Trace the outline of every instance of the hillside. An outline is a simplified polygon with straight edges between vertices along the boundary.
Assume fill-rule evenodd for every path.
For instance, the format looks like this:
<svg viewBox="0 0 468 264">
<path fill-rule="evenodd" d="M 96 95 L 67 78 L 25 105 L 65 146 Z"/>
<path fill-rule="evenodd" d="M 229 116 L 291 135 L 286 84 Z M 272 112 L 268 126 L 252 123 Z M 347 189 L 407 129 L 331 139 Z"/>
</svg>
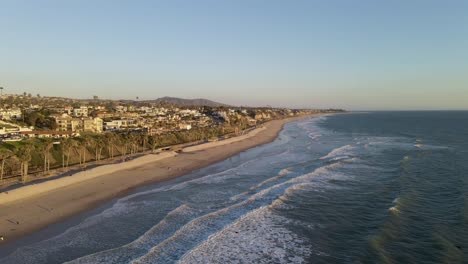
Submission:
<svg viewBox="0 0 468 264">
<path fill-rule="evenodd" d="M 163 97 L 153 100 L 145 100 L 144 102 L 158 103 L 162 103 L 163 102 L 172 104 L 180 106 L 207 106 L 214 107 L 225 106 L 229 106 L 229 105 L 213 101 L 206 99 L 187 99 L 171 97 Z"/>
</svg>

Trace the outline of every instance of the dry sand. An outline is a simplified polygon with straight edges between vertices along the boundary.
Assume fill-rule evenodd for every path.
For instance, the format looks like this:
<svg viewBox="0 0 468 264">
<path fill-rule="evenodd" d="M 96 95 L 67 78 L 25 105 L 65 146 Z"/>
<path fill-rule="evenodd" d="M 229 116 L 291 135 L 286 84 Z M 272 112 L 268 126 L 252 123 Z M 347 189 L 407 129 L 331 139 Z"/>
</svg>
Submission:
<svg viewBox="0 0 468 264">
<path fill-rule="evenodd" d="M 273 141 L 281 130 L 284 124 L 302 118 L 296 117 L 280 120 L 270 121 L 261 127 L 241 136 L 220 141 L 185 148 L 182 153 L 177 154 L 173 152 L 157 154 L 149 154 L 128 162 L 117 164 L 105 165 L 66 177 L 24 187 L 5 193 L 0 194 L 0 235 L 5 238 L 0 244 L 8 242 L 79 213 L 96 207 L 104 202 L 127 193 L 136 187 L 151 183 L 170 179 L 187 174 L 194 170 L 228 158 L 250 148 Z"/>
</svg>

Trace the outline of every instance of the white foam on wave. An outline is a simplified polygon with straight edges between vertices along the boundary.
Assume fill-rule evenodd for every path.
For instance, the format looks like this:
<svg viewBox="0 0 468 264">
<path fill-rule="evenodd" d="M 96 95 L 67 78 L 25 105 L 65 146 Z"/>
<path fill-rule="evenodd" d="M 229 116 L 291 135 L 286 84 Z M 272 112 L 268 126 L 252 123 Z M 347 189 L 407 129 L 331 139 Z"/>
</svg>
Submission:
<svg viewBox="0 0 468 264">
<path fill-rule="evenodd" d="M 318 168 L 314 171 L 308 174 L 303 175 L 292 179 L 287 182 L 294 184 L 285 189 L 283 194 L 270 204 L 270 208 L 281 209 L 291 209 L 292 207 L 287 203 L 294 194 L 299 191 L 315 189 L 313 190 L 320 192 L 325 192 L 324 188 L 332 188 L 336 189 L 337 187 L 332 185 L 328 183 L 328 180 L 333 179 L 342 179 L 345 177 L 349 178 L 349 176 L 332 170 L 332 169 L 342 167 L 343 163 L 339 162 Z M 320 181 L 310 182 L 310 180 L 314 178 L 323 176 L 326 181 Z"/>
<path fill-rule="evenodd" d="M 251 192 L 260 188 L 266 185 L 284 177 L 291 173 L 290 168 L 287 168 L 280 170 L 280 172 L 275 176 L 267 179 L 263 181 L 256 185 L 249 188 L 249 191 L 240 193 L 234 196 L 230 197 L 231 202 L 232 201 L 236 201 L 244 197 L 247 197 Z"/>
<path fill-rule="evenodd" d="M 269 187 L 252 195 L 242 202 L 234 204 L 214 212 L 201 216 L 194 214 L 192 209 L 185 205 L 180 206 L 171 212 L 161 221 L 143 235 L 134 241 L 124 246 L 89 255 L 76 260 L 71 263 L 94 263 L 98 262 L 111 263 L 119 262 L 122 258 L 135 255 L 143 257 L 139 260 L 145 263 L 151 263 L 154 256 L 163 253 L 173 252 L 179 248 L 180 243 L 184 244 L 184 241 L 194 241 L 202 234 L 206 232 L 217 232 L 216 227 L 222 228 L 224 221 L 231 219 L 237 219 L 244 213 L 249 204 L 259 200 L 260 205 L 267 195 L 271 196 L 271 192 L 275 190 L 285 193 L 308 186 L 310 187 L 314 184 L 306 185 L 311 178 L 321 174 L 330 172 L 331 169 L 341 166 L 341 161 L 318 168 L 312 172 Z M 79 225 L 71 228 L 64 233 L 54 238 L 54 243 L 48 245 L 40 244 L 39 246 L 47 248 L 47 252 L 34 252 L 34 257 L 39 258 L 39 253 L 43 257 L 56 251 L 60 253 L 60 248 L 71 247 L 80 247 L 80 245 L 87 245 L 87 247 L 92 243 L 101 243 L 88 238 L 87 232 L 80 232 L 81 228 L 92 225 L 98 224 L 117 213 L 130 213 L 126 210 L 135 210 L 138 206 L 138 202 L 134 201 L 128 201 L 120 203 L 98 215 L 89 218 Z M 181 223 L 174 231 L 170 229 L 175 226 L 172 219 L 179 219 Z M 279 171 L 278 176 L 288 175 L 291 172 L 287 169 Z M 273 193 L 272 200 L 269 198 L 265 201 L 272 201 L 275 205 L 276 195 L 280 196 L 281 194 Z M 160 235 L 165 230 L 169 230 L 166 237 Z M 50 247 L 57 244 L 62 245 L 59 247 Z M 69 239 L 72 234 L 75 239 Z M 75 233 L 80 235 L 74 236 Z M 288 187 L 291 187 L 288 192 Z"/>
<path fill-rule="evenodd" d="M 236 177 L 239 170 L 251 163 L 256 162 L 255 158 L 254 160 L 249 160 L 235 167 L 219 172 L 211 174 L 198 178 L 170 186 L 166 186 L 134 194 L 120 199 L 111 207 L 98 214 L 88 218 L 78 225 L 71 228 L 58 236 L 50 239 L 56 240 L 61 237 L 64 238 L 69 237 L 70 234 L 101 223 L 107 219 L 119 215 L 128 214 L 135 210 L 142 207 L 142 203 L 150 203 L 154 205 L 157 201 L 145 199 L 134 199 L 143 196 L 165 191 L 178 190 L 182 189 L 193 183 L 199 184 L 204 183 L 206 184 L 211 183 L 221 182 L 231 177 Z M 87 243 L 86 233 L 80 233 L 80 236 L 74 236 L 73 243 L 77 246 Z M 142 238 L 140 238 L 126 246 L 136 248 L 145 248 L 143 247 L 135 247 L 136 243 L 150 245 L 150 247 L 156 245 Z M 165 222 L 163 219 L 159 224 L 148 231 L 150 233 L 155 233 L 160 232 L 162 226 Z M 287 174 L 287 170 L 283 170 L 279 173 L 282 177 Z M 165 219 L 170 216 L 169 214 Z M 144 243 L 141 241 L 147 241 Z"/>
<path fill-rule="evenodd" d="M 178 263 L 289 263 L 304 263 L 307 257 L 311 256 L 312 250 L 308 245 L 307 241 L 300 237 L 283 226 L 288 225 L 289 219 L 273 214 L 267 207 L 261 207 L 247 214 L 218 232 L 211 236 L 205 241 L 186 253 Z"/>
<path fill-rule="evenodd" d="M 329 164 L 318 168 L 313 171 L 313 172 L 299 176 L 288 181 L 294 183 L 302 183 L 320 174 L 326 173 L 330 171 L 332 169 L 338 168 L 344 165 L 343 164 L 342 162 L 334 162 L 336 163 Z"/>
<path fill-rule="evenodd" d="M 187 205 L 184 204 L 179 206 L 167 214 L 166 217 L 138 238 L 130 243 L 119 247 L 106 250 L 78 258 L 67 263 L 79 264 L 88 263 L 113 263 L 126 262 L 140 256 L 144 255 L 149 250 L 160 242 L 164 240 L 165 236 L 169 236 L 179 227 L 178 223 L 182 225 L 189 221 L 194 217 L 196 217 L 198 212 L 194 209 Z"/>
<path fill-rule="evenodd" d="M 428 150 L 449 149 L 451 147 L 443 146 L 439 146 L 427 144 L 423 144 L 423 140 L 417 139 L 413 141 L 405 137 L 362 137 L 358 138 L 359 142 L 364 144 L 365 149 L 374 148 L 378 148 L 382 147 L 386 149 L 389 148 L 406 149 L 410 150 L 415 148 L 419 149 Z"/>
<path fill-rule="evenodd" d="M 293 208 L 291 206 L 287 204 L 288 200 L 286 196 L 284 195 L 282 195 L 279 197 L 269 205 L 269 208 L 274 209 L 272 208 L 279 209 L 289 209 Z"/>
<path fill-rule="evenodd" d="M 317 126 L 317 124 L 322 122 L 328 119 L 329 118 L 325 115 L 317 117 L 316 117 L 309 119 L 304 120 L 297 123 L 297 127 L 302 129 L 312 134 L 312 136 L 315 135 L 317 135 L 324 130 Z"/>
<path fill-rule="evenodd" d="M 272 186 L 262 190 L 254 194 L 247 199 L 240 202 L 221 209 L 207 214 L 194 219 L 179 229 L 170 237 L 166 239 L 149 250 L 147 254 L 135 260 L 134 263 L 152 263 L 167 260 L 166 258 L 171 255 L 176 251 L 180 250 L 179 246 L 184 244 L 187 241 L 195 241 L 196 239 L 200 239 L 200 234 L 202 234 L 209 230 L 211 230 L 217 233 L 216 227 L 223 224 L 216 222 L 225 217 L 237 219 L 243 215 L 237 216 L 232 212 L 237 212 L 241 213 L 246 206 L 264 198 L 274 190 L 282 190 L 282 188 L 294 188 L 295 185 L 305 183 L 313 177 L 328 170 L 339 166 L 339 164 L 331 164 L 317 169 L 313 172 L 298 177 Z M 273 197 L 273 201 L 277 200 Z"/>
<path fill-rule="evenodd" d="M 271 156 L 269 155 L 265 155 L 260 158 L 256 158 L 248 160 L 236 166 L 219 172 L 206 175 L 202 177 L 189 180 L 180 183 L 162 190 L 167 191 L 181 190 L 185 188 L 191 184 L 204 184 L 221 183 L 229 179 L 233 178 L 238 177 L 242 169 L 253 163 L 258 163 L 260 159 L 265 159 Z M 148 190 L 150 191 L 142 192 L 137 194 L 131 195 L 134 197 L 140 195 L 153 194 L 151 193 L 162 191 L 160 190 Z M 290 149 L 288 149 L 278 154 L 271 154 L 279 157 L 286 155 L 290 153 Z M 132 197 L 129 196 L 121 200 L 125 200 Z"/>
<path fill-rule="evenodd" d="M 337 160 L 341 158 L 347 158 L 352 154 L 351 150 L 352 151 L 354 147 L 351 145 L 345 145 L 334 149 L 326 155 L 320 158 L 321 159 L 330 159 Z"/>
<path fill-rule="evenodd" d="M 418 143 L 413 146 L 421 150 L 441 150 L 450 149 L 450 147 L 446 146 L 439 146 L 426 144 Z"/>
<path fill-rule="evenodd" d="M 218 232 L 217 228 L 223 228 L 223 224 L 226 219 L 229 223 L 233 219 L 238 219 L 245 211 L 246 206 L 256 201 L 263 200 L 265 196 L 270 195 L 273 190 L 280 190 L 284 194 L 307 187 L 313 187 L 314 184 L 308 182 L 312 177 L 326 173 L 329 173 L 331 169 L 341 166 L 341 161 L 318 168 L 312 172 L 269 187 L 254 194 L 243 201 L 204 215 L 200 216 L 193 212 L 191 208 L 186 205 L 182 205 L 171 212 L 161 221 L 136 240 L 124 246 L 107 250 L 77 259 L 70 263 L 96 263 L 98 262 L 111 263 L 119 262 L 124 259 L 126 263 L 130 256 L 132 261 L 136 261 L 135 258 L 142 263 L 152 263 L 154 259 L 162 258 L 168 260 L 164 254 L 170 255 L 173 254 L 187 241 L 193 241 L 200 238 L 200 234 L 207 232 Z M 283 177 L 291 172 L 287 169 L 282 169 L 277 176 Z M 86 234 L 80 235 L 79 243 L 86 243 Z M 280 199 L 273 197 L 273 205 L 278 204 Z M 175 225 L 173 221 L 178 221 L 181 225 Z M 125 208 L 126 203 L 119 204 Z M 168 234 L 165 237 L 162 233 Z"/>
<path fill-rule="evenodd" d="M 84 246 L 92 248 L 94 247 L 98 248 L 105 244 L 105 241 L 101 241 L 91 238 L 89 232 L 80 232 L 87 228 L 100 225 L 108 219 L 118 214 L 125 214 L 136 208 L 132 205 L 128 204 L 127 205 L 121 204 L 105 210 L 99 214 L 89 217 L 79 224 L 71 227 L 67 229 L 62 233 L 58 235 L 25 247 L 18 248 L 11 254 L 0 261 L 0 263 L 48 263 L 48 256 L 52 256 L 61 253 L 61 250 L 69 248 L 79 248 Z"/>
<path fill-rule="evenodd" d="M 187 181 L 178 184 L 166 186 L 134 194 L 118 200 L 113 207 L 109 208 L 97 215 L 90 217 L 80 224 L 63 233 L 64 239 L 57 240 L 55 244 L 63 245 L 63 242 L 73 246 L 88 245 L 95 242 L 87 239 L 86 232 L 81 232 L 79 237 L 70 238 L 69 231 L 75 231 L 80 232 L 80 229 L 93 225 L 102 225 L 107 218 L 122 214 L 128 214 L 135 210 L 139 210 L 142 204 L 148 200 L 140 201 L 134 198 L 159 192 L 182 189 L 187 186 Z M 132 250 L 144 249 L 146 250 L 156 244 L 151 239 L 157 237 L 164 224 L 168 226 L 171 224 L 168 220 L 172 215 L 183 215 L 185 210 L 192 210 L 184 206 L 177 208 L 159 223 L 139 238 L 125 246 L 113 249 L 117 251 L 125 249 Z M 311 177 L 339 165 L 340 164 L 332 164 L 322 170 L 319 168 L 313 173 L 301 176 L 295 181 L 289 181 L 271 187 L 255 194 L 245 202 L 237 206 L 243 206 L 257 199 L 260 199 L 273 190 L 279 188 L 300 183 L 302 181 L 306 181 Z M 195 179 L 188 182 L 195 183 L 212 183 L 225 176 L 236 176 L 235 168 L 241 168 L 254 160 L 250 160 L 241 164 L 234 168 Z M 179 234 L 190 233 L 194 226 L 201 225 L 205 223 L 206 218 L 202 218 L 190 224 L 186 228 L 182 227 L 175 237 L 170 238 L 171 242 L 177 239 Z M 112 249 L 103 253 L 99 253 L 93 254 L 93 258 L 102 254 L 107 256 L 102 260 L 110 264 L 115 261 L 105 261 L 118 258 L 108 257 L 115 253 Z M 277 179 L 289 174 L 289 170 L 286 169 L 278 172 Z M 50 254 L 56 250 L 48 245 L 46 254 Z M 260 187 L 275 180 L 266 179 L 266 183 L 258 187 Z M 86 257 L 80 262 L 76 261 L 76 263 L 86 263 Z M 92 261 L 88 261 L 88 263 L 95 263 L 97 259 L 93 259 Z M 185 212 L 190 219 L 190 212 Z M 286 151 L 278 155 L 285 155 Z M 154 199 L 151 203 L 158 203 Z M 57 248 L 56 252 L 61 252 Z M 65 239 L 69 240 L 66 243 Z M 106 254 L 112 252 L 112 254 Z"/>
<path fill-rule="evenodd" d="M 316 183 L 304 182 L 306 183 L 302 183 L 296 184 L 286 189 L 284 195 L 283 195 L 284 197 L 292 195 L 295 191 L 300 190 L 310 189 L 314 187 L 317 187 L 317 185 Z"/>
<path fill-rule="evenodd" d="M 87 218 L 77 225 L 69 228 L 62 233 L 58 235 L 48 239 L 40 242 L 37 246 L 43 245 L 49 243 L 56 243 L 61 246 L 75 246 L 88 245 L 94 241 L 96 243 L 101 243 L 88 238 L 87 233 L 79 231 L 90 227 L 98 225 L 103 222 L 117 215 L 121 215 L 130 213 L 135 210 L 141 207 L 134 203 L 128 203 L 126 204 L 115 204 L 110 208 L 108 208 L 96 215 L 93 215 Z M 69 239 L 70 236 L 74 236 L 72 240 Z"/>
<path fill-rule="evenodd" d="M 188 185 L 193 184 L 201 184 L 218 183 L 223 182 L 228 179 L 238 176 L 238 174 L 240 170 L 248 165 L 257 161 L 257 159 L 253 159 L 245 162 L 235 167 L 219 172 L 211 174 L 198 178 L 191 180 L 185 181 L 174 186 L 169 189 L 169 191 L 180 190 L 181 190 L 187 187 Z"/>
<path fill-rule="evenodd" d="M 164 191 L 169 191 L 180 190 L 186 187 L 192 183 L 210 183 L 211 180 L 214 179 L 214 181 L 220 181 L 224 180 L 229 177 L 233 177 L 236 176 L 236 171 L 242 168 L 255 161 L 255 159 L 249 160 L 242 163 L 235 167 L 232 167 L 226 170 L 221 171 L 216 173 L 209 174 L 202 177 L 191 180 L 185 181 L 171 186 L 167 186 L 159 188 L 152 189 L 147 191 L 139 192 L 122 198 L 117 201 L 116 204 L 126 202 L 132 199 L 146 195 L 150 195 L 156 193 Z M 221 178 L 222 175 L 227 175 Z M 215 179 L 219 177 L 221 179 Z"/>
<path fill-rule="evenodd" d="M 250 188 L 250 190 L 254 190 L 259 188 L 267 184 L 284 177 L 292 173 L 291 168 L 287 168 L 280 170 L 280 171 L 277 175 L 277 176 L 272 177 Z"/>
<path fill-rule="evenodd" d="M 312 133 L 308 133 L 308 137 L 313 140 L 320 138 L 322 135 L 321 133 L 315 132 L 310 132 Z"/>
<path fill-rule="evenodd" d="M 284 194 L 279 197 L 270 204 L 268 208 L 272 209 L 289 210 L 294 208 L 293 206 L 289 204 L 289 202 L 296 191 L 309 190 L 314 188 L 317 187 L 317 183 L 299 183 L 290 187 L 285 190 Z"/>
<path fill-rule="evenodd" d="M 389 212 L 390 212 L 395 215 L 397 215 L 401 212 L 400 211 L 397 206 L 394 206 L 389 208 Z"/>
<path fill-rule="evenodd" d="M 361 139 L 364 143 L 365 141 L 364 147 L 368 150 L 379 151 L 387 149 L 398 149 L 409 150 L 423 146 L 419 143 L 415 144 L 407 138 L 403 137 L 365 137 Z"/>
</svg>

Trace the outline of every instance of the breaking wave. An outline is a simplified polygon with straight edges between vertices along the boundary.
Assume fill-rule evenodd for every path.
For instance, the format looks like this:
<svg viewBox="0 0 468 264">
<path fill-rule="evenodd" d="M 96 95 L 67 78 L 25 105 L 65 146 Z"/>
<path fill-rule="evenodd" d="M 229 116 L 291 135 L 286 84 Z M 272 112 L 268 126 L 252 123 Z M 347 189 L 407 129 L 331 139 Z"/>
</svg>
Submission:
<svg viewBox="0 0 468 264">
<path fill-rule="evenodd" d="M 178 263 L 304 263 L 306 257 L 310 256 L 312 251 L 305 238 L 300 237 L 285 227 L 290 221 L 289 219 L 273 214 L 268 207 L 261 207 L 243 216 L 217 233 L 211 236 L 204 242 L 200 244 L 185 254 Z"/>
<path fill-rule="evenodd" d="M 338 148 L 332 150 L 331 152 L 324 156 L 319 159 L 331 159 L 335 160 L 339 159 L 348 158 L 352 155 L 353 146 L 351 145 L 345 145 Z"/>
</svg>

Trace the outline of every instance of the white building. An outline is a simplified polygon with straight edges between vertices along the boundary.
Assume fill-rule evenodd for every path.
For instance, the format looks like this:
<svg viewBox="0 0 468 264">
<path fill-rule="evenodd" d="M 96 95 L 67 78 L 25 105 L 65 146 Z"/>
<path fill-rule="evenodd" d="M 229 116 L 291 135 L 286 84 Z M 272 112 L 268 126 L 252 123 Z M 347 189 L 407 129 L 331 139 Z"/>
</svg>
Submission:
<svg viewBox="0 0 468 264">
<path fill-rule="evenodd" d="M 73 115 L 77 117 L 87 117 L 88 115 L 88 107 L 86 106 L 82 106 L 79 108 L 74 108 L 73 111 Z"/>
<path fill-rule="evenodd" d="M 14 108 L 12 109 L 1 109 L 0 112 L 1 119 L 5 120 L 20 119 L 22 116 L 22 111 L 18 108 Z"/>
<path fill-rule="evenodd" d="M 184 109 L 185 110 L 180 110 L 178 113 L 183 116 L 192 116 L 197 117 L 201 116 L 201 114 L 198 110 Z"/>
<path fill-rule="evenodd" d="M 96 118 L 98 117 L 94 118 L 82 119 L 83 124 L 82 127 L 83 127 L 83 131 L 88 132 L 101 133 L 103 130 L 103 121 L 101 118 Z"/>
<path fill-rule="evenodd" d="M 116 112 L 120 113 L 127 112 L 128 108 L 127 106 L 126 106 L 119 105 L 115 107 Z"/>
<path fill-rule="evenodd" d="M 189 124 L 185 124 L 181 123 L 180 125 L 179 123 L 179 128 L 182 130 L 189 130 L 193 127 Z"/>
<path fill-rule="evenodd" d="M 55 118 L 57 126 L 57 131 L 73 131 L 73 132 L 81 129 L 81 120 L 78 118 L 73 118 L 67 115 L 67 114 L 63 114 L 60 116 Z"/>
<path fill-rule="evenodd" d="M 107 130 L 118 129 L 131 127 L 136 125 L 136 120 L 132 119 L 122 119 L 118 120 L 114 120 L 109 122 L 105 122 L 104 124 L 104 128 Z"/>
<path fill-rule="evenodd" d="M 228 114 L 224 111 L 217 111 L 215 114 L 219 117 L 225 120 L 225 121 L 229 121 L 229 119 Z"/>
<path fill-rule="evenodd" d="M 71 132 L 82 131 L 100 133 L 103 131 L 103 120 L 100 118 L 74 118 L 64 114 L 55 118 L 57 126 L 57 131 L 73 131 Z"/>
<path fill-rule="evenodd" d="M 8 128 L 3 126 L 3 127 L 0 128 L 0 135 L 11 134 L 16 134 L 20 132 L 30 131 L 34 131 L 30 128 L 26 127 L 12 127 Z M 1 127 L 1 123 L 0 125 Z"/>
</svg>

